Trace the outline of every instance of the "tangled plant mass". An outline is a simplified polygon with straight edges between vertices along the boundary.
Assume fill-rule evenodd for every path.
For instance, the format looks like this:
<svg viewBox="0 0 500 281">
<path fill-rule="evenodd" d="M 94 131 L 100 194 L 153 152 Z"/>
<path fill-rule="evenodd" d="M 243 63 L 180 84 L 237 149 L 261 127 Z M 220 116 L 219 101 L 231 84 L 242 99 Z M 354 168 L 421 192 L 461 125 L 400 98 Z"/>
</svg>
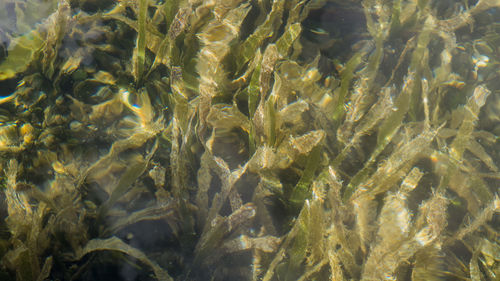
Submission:
<svg viewBox="0 0 500 281">
<path fill-rule="evenodd" d="M 11 0 L 0 2 L 0 280 L 41 280 L 498 280 L 500 273 L 499 218 L 500 154 L 500 0 L 257 0 L 120 0 Z"/>
</svg>

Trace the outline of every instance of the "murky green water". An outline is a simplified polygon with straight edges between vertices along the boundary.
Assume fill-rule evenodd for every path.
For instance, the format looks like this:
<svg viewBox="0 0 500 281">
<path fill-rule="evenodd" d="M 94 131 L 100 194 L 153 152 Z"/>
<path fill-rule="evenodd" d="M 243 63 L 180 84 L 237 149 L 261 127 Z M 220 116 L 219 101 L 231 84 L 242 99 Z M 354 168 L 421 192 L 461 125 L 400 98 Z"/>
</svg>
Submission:
<svg viewBox="0 0 500 281">
<path fill-rule="evenodd" d="M 2 0 L 0 10 L 0 280 L 496 280 L 500 274 L 499 218 L 500 154 L 500 4 L 499 0 L 254 0 L 131 0 L 113 1 L 77 0 Z"/>
</svg>

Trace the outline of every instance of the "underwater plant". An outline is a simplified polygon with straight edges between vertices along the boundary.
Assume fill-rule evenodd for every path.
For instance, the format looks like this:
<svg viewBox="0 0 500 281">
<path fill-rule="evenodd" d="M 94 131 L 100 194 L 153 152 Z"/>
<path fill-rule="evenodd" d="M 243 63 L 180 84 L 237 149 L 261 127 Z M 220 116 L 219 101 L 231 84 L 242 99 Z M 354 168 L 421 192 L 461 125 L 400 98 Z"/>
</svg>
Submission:
<svg viewBox="0 0 500 281">
<path fill-rule="evenodd" d="M 500 273 L 500 200 L 499 196 L 500 126 L 500 1 L 494 0 L 130 0 L 11 0 L 0 3 L 0 280 L 318 280 L 498 280 Z"/>
</svg>

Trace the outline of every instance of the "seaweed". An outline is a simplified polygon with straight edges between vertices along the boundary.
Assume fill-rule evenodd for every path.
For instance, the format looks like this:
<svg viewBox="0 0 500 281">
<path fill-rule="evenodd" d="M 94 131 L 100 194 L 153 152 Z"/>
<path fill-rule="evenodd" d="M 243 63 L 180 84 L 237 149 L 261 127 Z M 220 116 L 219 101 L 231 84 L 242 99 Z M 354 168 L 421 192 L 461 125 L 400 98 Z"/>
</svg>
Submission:
<svg viewBox="0 0 500 281">
<path fill-rule="evenodd" d="M 499 111 L 499 0 L 457 1 L 312 0 L 206 1 L 199 0 L 47 1 L 4 1 L 0 6 L 0 66 L 0 210 L 0 279 L 5 280 L 484 280 L 497 280 L 500 273 L 499 220 Z"/>
</svg>

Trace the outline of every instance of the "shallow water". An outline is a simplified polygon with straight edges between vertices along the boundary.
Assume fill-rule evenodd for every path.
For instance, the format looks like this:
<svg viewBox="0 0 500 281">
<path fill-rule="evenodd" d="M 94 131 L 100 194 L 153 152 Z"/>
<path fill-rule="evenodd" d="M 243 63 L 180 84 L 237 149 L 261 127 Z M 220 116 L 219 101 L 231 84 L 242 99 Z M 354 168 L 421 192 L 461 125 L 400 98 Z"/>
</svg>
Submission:
<svg viewBox="0 0 500 281">
<path fill-rule="evenodd" d="M 0 9 L 0 280 L 496 280 L 500 274 L 499 218 L 500 154 L 500 3 L 495 0 L 460 1 L 302 0 L 223 1 L 183 0 L 92 1 L 3 0 Z"/>
</svg>

